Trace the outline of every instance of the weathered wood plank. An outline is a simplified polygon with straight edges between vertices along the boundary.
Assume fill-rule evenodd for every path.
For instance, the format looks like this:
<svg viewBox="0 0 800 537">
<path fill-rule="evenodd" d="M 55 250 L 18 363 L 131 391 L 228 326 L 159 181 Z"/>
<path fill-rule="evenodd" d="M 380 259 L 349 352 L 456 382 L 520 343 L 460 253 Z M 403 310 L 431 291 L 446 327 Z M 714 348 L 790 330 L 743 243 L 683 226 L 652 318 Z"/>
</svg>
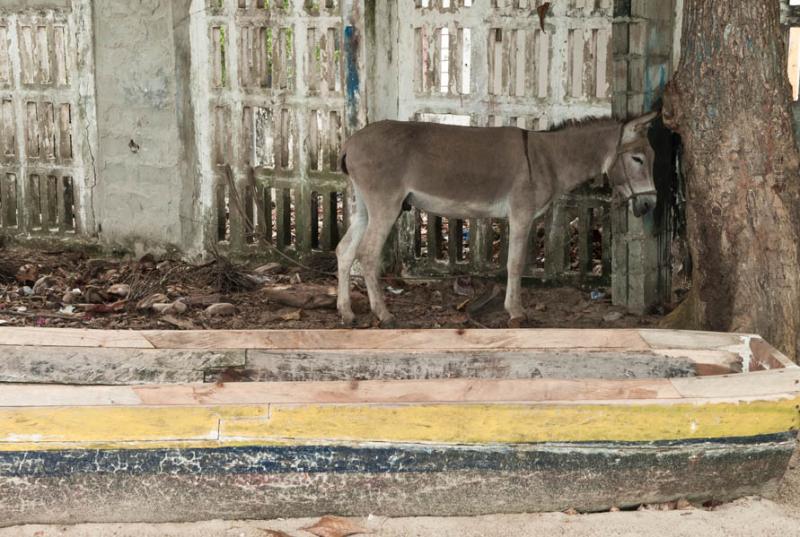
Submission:
<svg viewBox="0 0 800 537">
<path fill-rule="evenodd" d="M 636 330 L 552 329 L 532 330 L 409 330 L 292 330 L 216 331 L 143 331 L 139 333 L 157 348 L 227 348 L 296 349 L 398 349 L 415 350 L 506 349 L 622 349 L 628 351 L 651 350 Z"/>
<path fill-rule="evenodd" d="M 494 379 L 558 378 L 563 379 L 629 379 L 682 377 L 695 375 L 696 363 L 684 353 L 673 358 L 650 353 L 551 351 L 463 351 L 459 352 L 395 351 L 282 351 L 248 350 L 246 364 L 241 373 L 237 372 L 237 380 L 259 381 L 411 380 L 459 378 Z M 206 381 L 216 381 L 221 375 L 212 373 L 206 376 Z M 704 360 L 721 369 L 725 366 L 709 358 Z"/>
<path fill-rule="evenodd" d="M 245 363 L 245 351 L 215 351 L 202 350 L 198 351 L 75 347 L 53 347 L 12 346 L 4 347 L 0 356 L 0 383 L 33 383 L 86 385 L 97 384 L 188 383 L 203 382 L 208 372 L 233 367 L 243 367 Z"/>
<path fill-rule="evenodd" d="M 116 331 L 81 329 L 57 328 L 16 327 L 12 328 L 0 328 L 0 345 L 7 346 L 29 346 L 90 347 L 131 348 L 155 348 L 146 338 L 142 332 L 132 331 Z"/>
<path fill-rule="evenodd" d="M 627 380 L 562 380 L 558 379 L 502 380 L 450 379 L 446 380 L 386 381 L 367 381 L 232 383 L 223 386 L 207 384 L 202 387 L 190 385 L 154 385 L 133 387 L 144 405 L 202 404 L 207 405 L 252 403 L 259 402 L 296 404 L 301 403 L 333 403 L 340 404 L 437 402 L 517 402 L 586 401 L 631 399 L 670 399 L 680 397 L 667 379 Z"/>
<path fill-rule="evenodd" d="M 717 403 L 763 400 L 797 399 L 800 392 L 800 368 L 787 368 L 746 374 L 688 378 L 615 380 L 589 379 L 579 380 L 545 379 L 490 380 L 474 379 L 375 381 L 283 382 L 237 382 L 222 384 L 173 384 L 130 386 L 50 386 L 6 384 L 0 392 L 0 407 L 29 406 L 100 405 L 152 405 L 165 406 L 188 405 L 317 404 L 504 403 L 568 403 L 576 401 L 628 405 L 635 401 L 648 404 Z M 795 421 L 799 418 L 794 412 L 790 418 Z"/>
<path fill-rule="evenodd" d="M 467 402 L 472 403 L 582 401 L 641 399 L 673 399 L 681 397 L 667 379 L 624 380 L 560 380 L 556 379 L 502 380 L 449 379 L 443 380 L 387 381 L 279 382 L 262 383 L 250 382 L 236 382 L 224 384 L 157 384 L 134 386 L 77 386 L 57 385 L 45 387 L 35 385 L 15 384 L 4 385 L 0 393 L 0 407 L 38 406 L 133 405 L 173 406 L 180 405 L 305 404 L 374 404 Z"/>
<path fill-rule="evenodd" d="M 669 330 L 663 330 L 643 329 L 639 331 L 642 337 L 653 349 L 664 348 L 705 349 L 736 346 L 743 344 L 742 335 L 729 333 Z"/>
<path fill-rule="evenodd" d="M 683 398 L 697 398 L 723 400 L 740 400 L 763 396 L 786 397 L 797 397 L 800 392 L 800 368 L 792 367 L 791 368 L 757 371 L 746 374 L 683 378 L 669 379 L 672 384 Z"/>
</svg>

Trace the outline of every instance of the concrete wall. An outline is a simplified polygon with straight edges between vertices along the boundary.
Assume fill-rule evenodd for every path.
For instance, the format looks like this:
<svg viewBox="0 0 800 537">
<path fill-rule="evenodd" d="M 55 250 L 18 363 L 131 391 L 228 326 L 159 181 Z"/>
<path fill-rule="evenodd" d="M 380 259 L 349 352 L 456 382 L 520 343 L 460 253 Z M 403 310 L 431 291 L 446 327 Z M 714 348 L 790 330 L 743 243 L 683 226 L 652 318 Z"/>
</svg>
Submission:
<svg viewBox="0 0 800 537">
<path fill-rule="evenodd" d="M 6 0 L 2 7 L 23 8 L 48 6 L 63 10 L 80 5 L 91 11 L 93 40 L 93 77 L 80 89 L 97 97 L 86 109 L 96 110 L 97 118 L 81 118 L 75 137 L 97 138 L 85 160 L 92 173 L 86 183 L 87 226 L 79 231 L 98 236 L 106 246 L 141 252 L 174 248 L 191 255 L 218 241 L 244 252 L 251 246 L 244 223 L 227 210 L 220 163 L 231 163 L 237 184 L 245 185 L 252 167 L 258 170 L 257 178 L 285 191 L 275 210 L 279 229 L 289 209 L 288 191 L 295 188 L 297 220 L 311 215 L 308 194 L 340 191 L 345 181 L 334 165 L 307 174 L 308 139 L 334 153 L 344 137 L 368 119 L 411 118 L 418 113 L 469 115 L 473 125 L 513 123 L 530 128 L 544 128 L 569 117 L 610 114 L 612 106 L 617 116 L 633 115 L 651 107 L 672 71 L 676 50 L 673 43 L 674 1 L 615 0 L 613 30 L 610 23 L 612 1 L 555 3 L 545 21 L 546 31 L 538 32 L 538 16 L 523 7 L 490 8 L 488 3 L 477 3 L 469 11 L 436 13 L 388 0 L 354 0 L 342 2 L 338 13 L 346 13 L 339 27 L 338 14 L 323 19 L 339 37 L 341 59 L 320 67 L 305 53 L 321 22 L 308 16 L 302 2 L 294 0 L 292 13 L 273 13 L 270 26 L 295 25 L 296 86 L 287 90 L 250 81 L 253 49 L 232 46 L 245 34 L 241 21 L 252 15 L 257 26 L 264 14 L 231 7 L 206 9 L 206 0 L 143 0 L 136 2 L 85 0 Z M 664 267 L 662 230 L 652 222 L 633 221 L 627 213 L 616 244 L 614 296 L 617 302 L 641 309 L 658 300 Z M 411 23 L 424 26 L 430 35 L 439 27 L 449 27 L 455 44 L 458 28 L 472 27 L 471 91 L 463 92 L 455 82 L 443 93 L 432 81 L 439 63 L 432 60 L 421 91 L 413 83 L 418 53 Z M 272 135 L 253 110 L 273 112 L 273 123 L 284 108 L 296 117 L 282 143 L 293 144 L 296 169 L 267 170 L 259 144 Z M 309 118 L 320 110 L 348 119 L 339 132 L 324 125 L 311 133 Z M 303 91 L 318 76 L 342 77 L 310 101 Z M 535 59 L 520 52 L 527 31 L 537 48 Z M 479 222 L 472 235 L 478 252 L 481 236 L 488 236 L 486 225 Z M 311 242 L 304 232 L 290 248 L 309 249 Z M 462 64 L 455 46 L 451 74 L 454 81 Z M 602 69 L 613 47 L 614 70 Z M 337 224 L 334 209 L 324 220 L 334 228 Z M 500 64 L 524 66 L 503 74 Z M 525 84 L 506 82 L 511 75 L 527 79 Z M 224 44 L 211 38 L 222 28 Z M 413 233 L 412 222 L 400 228 Z M 534 5 L 526 0 L 518 6 Z"/>
<path fill-rule="evenodd" d="M 97 229 L 102 241 L 109 246 L 119 245 L 137 252 L 176 248 L 184 251 L 196 241 L 195 220 L 191 204 L 194 179 L 182 136 L 191 136 L 191 122 L 186 122 L 187 108 L 186 66 L 188 23 L 174 19 L 175 13 L 188 15 L 188 3 L 177 0 L 143 0 L 139 2 L 94 2 L 94 40 L 97 93 L 97 126 L 99 145 L 96 164 L 98 180 L 96 197 Z M 178 36 L 183 36 L 182 47 L 175 47 Z"/>
</svg>

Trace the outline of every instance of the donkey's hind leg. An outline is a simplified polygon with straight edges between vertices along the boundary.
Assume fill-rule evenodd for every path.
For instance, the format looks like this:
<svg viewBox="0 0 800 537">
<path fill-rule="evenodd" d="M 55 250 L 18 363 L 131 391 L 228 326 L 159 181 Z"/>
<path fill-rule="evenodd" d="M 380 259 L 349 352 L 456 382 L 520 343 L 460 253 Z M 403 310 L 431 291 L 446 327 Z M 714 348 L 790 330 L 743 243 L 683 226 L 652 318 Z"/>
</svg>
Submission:
<svg viewBox="0 0 800 537">
<path fill-rule="evenodd" d="M 383 247 L 390 233 L 402 203 L 402 197 L 396 200 L 384 198 L 380 199 L 380 203 L 371 203 L 367 200 L 369 218 L 365 236 L 359 248 L 358 257 L 361 263 L 368 292 L 371 309 L 379 320 L 382 327 L 391 327 L 395 317 L 388 311 L 384 301 L 383 291 L 379 280 L 381 267 Z"/>
<path fill-rule="evenodd" d="M 355 319 L 351 306 L 350 291 L 350 274 L 358 247 L 361 242 L 368 223 L 368 215 L 366 205 L 355 190 L 356 210 L 349 227 L 337 246 L 336 250 L 338 271 L 337 270 L 338 282 L 337 309 L 344 325 L 352 325 Z"/>
<path fill-rule="evenodd" d="M 509 235 L 507 268 L 508 276 L 505 303 L 505 308 L 510 317 L 509 328 L 519 328 L 526 317 L 525 311 L 522 305 L 521 288 L 521 278 L 525 267 L 527 256 L 527 247 L 533 219 L 527 217 L 515 219 L 513 215 L 509 219 Z"/>
</svg>

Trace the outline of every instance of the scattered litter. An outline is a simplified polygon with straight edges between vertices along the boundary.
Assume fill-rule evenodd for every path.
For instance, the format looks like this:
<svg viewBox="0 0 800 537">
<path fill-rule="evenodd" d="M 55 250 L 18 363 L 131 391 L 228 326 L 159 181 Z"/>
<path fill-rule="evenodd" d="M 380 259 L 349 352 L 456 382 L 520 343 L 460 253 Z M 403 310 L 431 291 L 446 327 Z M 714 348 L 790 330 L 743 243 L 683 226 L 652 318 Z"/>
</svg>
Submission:
<svg viewBox="0 0 800 537">
<path fill-rule="evenodd" d="M 230 316 L 236 314 L 236 308 L 233 304 L 227 303 L 217 303 L 209 306 L 205 309 L 206 314 L 213 316 Z"/>
<path fill-rule="evenodd" d="M 43 276 L 38 279 L 35 283 L 32 288 L 32 294 L 34 295 L 41 296 L 45 295 L 50 288 L 56 283 L 56 280 L 50 276 Z"/>
<path fill-rule="evenodd" d="M 498 306 L 502 306 L 502 300 L 499 300 L 502 293 L 502 287 L 494 283 L 490 288 L 478 297 L 474 301 L 467 309 L 468 313 L 472 314 L 476 314 L 482 311 L 494 308 Z"/>
<path fill-rule="evenodd" d="M 141 300 L 137 303 L 136 308 L 141 311 L 149 310 L 154 307 L 155 304 L 164 304 L 168 303 L 168 298 L 165 294 L 161 293 L 155 293 Z"/>
<path fill-rule="evenodd" d="M 152 305 L 152 309 L 157 312 L 163 315 L 172 315 L 185 313 L 189 307 L 181 301 L 175 301 L 171 303 L 157 303 Z"/>
<path fill-rule="evenodd" d="M 223 302 L 228 302 L 229 300 L 226 296 L 219 294 L 213 294 L 209 295 L 194 295 L 179 299 L 188 306 L 201 306 L 206 307 L 213 304 Z"/>
<path fill-rule="evenodd" d="M 301 285 L 288 285 L 268 287 L 264 287 L 264 294 L 271 300 L 278 303 L 296 308 L 309 309 L 332 308 L 336 308 L 336 289 L 331 286 L 325 286 L 313 284 L 303 284 Z"/>
<path fill-rule="evenodd" d="M 100 303 L 78 304 L 77 307 L 88 313 L 117 313 L 123 311 L 128 301 L 123 299 L 112 303 Z"/>
<path fill-rule="evenodd" d="M 280 316 L 280 319 L 286 321 L 297 321 L 301 320 L 301 316 L 302 310 L 299 309 L 294 311 L 286 313 Z"/>
<path fill-rule="evenodd" d="M 285 272 L 285 267 L 279 263 L 275 262 L 271 262 L 264 265 L 259 266 L 253 270 L 254 273 L 259 275 L 276 274 Z"/>
<path fill-rule="evenodd" d="M 122 329 L 212 328 L 335 328 L 340 321 L 336 308 L 335 256 L 316 253 L 303 262 L 318 269 L 299 268 L 287 263 L 247 264 L 231 261 L 218 253 L 205 264 L 193 264 L 175 259 L 164 260 L 152 255 L 146 255 L 137 260 L 90 258 L 82 251 L 44 252 L 17 246 L 3 249 L 0 261 L 0 308 L 12 325 L 33 326 L 45 318 L 51 326 Z M 498 328 L 507 326 L 508 316 L 503 307 L 504 287 L 502 283 L 476 276 L 461 275 L 457 278 L 404 279 L 390 276 L 382 279 L 382 290 L 392 299 L 391 310 L 397 315 L 399 327 L 425 327 L 460 328 L 464 326 Z M 542 327 L 653 326 L 659 315 L 633 316 L 611 305 L 608 289 L 599 286 L 583 291 L 567 288 L 523 288 L 523 302 L 531 313 L 530 321 L 517 321 L 517 325 Z M 353 309 L 364 328 L 373 322 L 363 280 L 355 278 L 351 298 Z M 226 315 L 205 313 L 206 308 L 216 304 L 231 304 L 222 310 Z M 593 267 L 601 266 L 601 251 L 593 252 Z M 156 313 L 153 304 L 160 304 Z"/>
<path fill-rule="evenodd" d="M 362 527 L 355 524 L 348 519 L 336 516 L 326 515 L 321 518 L 318 522 L 311 526 L 300 528 L 303 530 L 319 537 L 347 537 L 352 535 L 370 533 L 368 529 Z"/>
<path fill-rule="evenodd" d="M 166 314 L 161 317 L 161 321 L 165 322 L 176 327 L 186 330 L 193 330 L 198 328 L 191 320 L 178 318 L 170 314 Z"/>
<path fill-rule="evenodd" d="M 471 297 L 475 294 L 475 290 L 472 286 L 470 278 L 466 277 L 467 278 L 456 277 L 453 282 L 453 290 L 455 294 L 463 296 L 467 296 Z"/>
<path fill-rule="evenodd" d="M 273 281 L 273 278 L 270 276 L 259 274 L 249 274 L 245 275 L 256 285 L 262 285 L 269 282 Z"/>
<path fill-rule="evenodd" d="M 125 298 L 130 294 L 131 289 L 130 285 L 121 283 L 119 284 L 115 284 L 110 286 L 107 291 L 109 294 Z"/>
<path fill-rule="evenodd" d="M 34 283 L 38 278 L 39 271 L 37 266 L 33 264 L 23 264 L 19 269 L 16 276 L 17 281 L 21 283 Z"/>
<path fill-rule="evenodd" d="M 109 300 L 109 296 L 105 292 L 94 286 L 90 286 L 85 289 L 83 294 L 85 303 L 94 304 L 101 304 Z"/>
</svg>

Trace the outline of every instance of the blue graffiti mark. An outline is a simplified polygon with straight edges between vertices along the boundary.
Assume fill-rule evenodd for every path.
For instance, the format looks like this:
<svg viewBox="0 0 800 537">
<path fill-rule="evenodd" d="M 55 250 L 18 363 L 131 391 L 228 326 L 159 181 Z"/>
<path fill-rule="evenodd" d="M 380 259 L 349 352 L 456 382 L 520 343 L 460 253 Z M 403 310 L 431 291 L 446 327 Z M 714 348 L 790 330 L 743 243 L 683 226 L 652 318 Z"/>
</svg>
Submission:
<svg viewBox="0 0 800 537">
<path fill-rule="evenodd" d="M 349 121 L 351 125 L 356 125 L 358 117 L 358 104 L 360 96 L 360 79 L 358 67 L 358 59 L 359 39 L 357 31 L 354 26 L 346 26 L 344 30 L 344 40 L 346 71 L 346 95 L 349 114 Z"/>
<path fill-rule="evenodd" d="M 646 111 L 651 109 L 655 101 L 662 96 L 667 82 L 667 77 L 666 68 L 663 64 L 659 66 L 658 83 L 654 88 L 650 73 L 650 69 L 645 69 L 644 92 L 644 110 Z"/>
<path fill-rule="evenodd" d="M 650 72 L 649 68 L 645 68 L 644 73 L 645 80 L 644 81 L 644 110 L 648 110 L 652 107 L 653 97 L 653 92 L 652 81 L 650 76 Z"/>
</svg>

